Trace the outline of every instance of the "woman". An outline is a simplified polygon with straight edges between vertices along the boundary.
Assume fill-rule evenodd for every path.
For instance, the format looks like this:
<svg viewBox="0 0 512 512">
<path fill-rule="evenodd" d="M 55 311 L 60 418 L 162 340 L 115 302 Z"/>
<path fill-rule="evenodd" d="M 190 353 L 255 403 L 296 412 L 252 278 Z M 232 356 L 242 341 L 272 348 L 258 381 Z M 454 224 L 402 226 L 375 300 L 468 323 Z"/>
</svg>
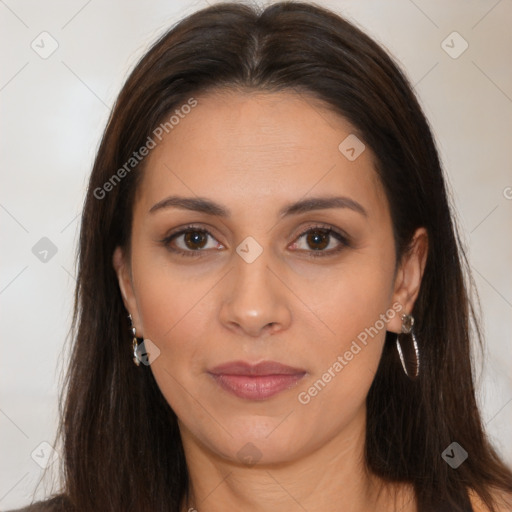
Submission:
<svg viewBox="0 0 512 512">
<path fill-rule="evenodd" d="M 128 511 L 321 510 L 369 511 L 502 511 L 511 510 L 512 474 L 487 441 L 475 400 L 470 354 L 470 324 L 480 339 L 463 272 L 467 267 L 452 218 L 440 163 L 429 127 L 408 82 L 384 50 L 354 26 L 327 10 L 305 3 L 277 3 L 261 11 L 238 4 L 218 4 L 189 16 L 161 38 L 137 65 L 116 101 L 92 171 L 82 222 L 74 323 L 76 335 L 60 432 L 63 440 L 64 486 L 59 496 L 24 510 Z"/>
</svg>

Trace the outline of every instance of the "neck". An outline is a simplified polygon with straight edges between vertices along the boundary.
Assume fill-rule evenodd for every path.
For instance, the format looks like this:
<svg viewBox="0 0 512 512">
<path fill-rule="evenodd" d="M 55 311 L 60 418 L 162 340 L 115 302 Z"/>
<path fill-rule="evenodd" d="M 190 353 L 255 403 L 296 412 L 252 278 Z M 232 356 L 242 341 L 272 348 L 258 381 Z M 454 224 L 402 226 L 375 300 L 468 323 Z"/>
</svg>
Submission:
<svg viewBox="0 0 512 512">
<path fill-rule="evenodd" d="M 180 427 L 189 474 L 189 498 L 183 502 L 181 511 L 222 512 L 226 510 L 243 510 L 249 512 L 264 512 L 277 509 L 316 512 L 328 510 L 342 510 L 346 512 L 380 511 L 395 510 L 396 504 L 401 503 L 403 512 L 413 511 L 410 492 L 399 497 L 398 502 L 390 495 L 391 488 L 369 472 L 365 465 L 364 451 L 365 437 L 365 410 L 345 429 L 305 456 L 276 464 L 246 466 L 237 461 L 227 460 L 218 456 L 198 441 L 181 422 Z"/>
</svg>

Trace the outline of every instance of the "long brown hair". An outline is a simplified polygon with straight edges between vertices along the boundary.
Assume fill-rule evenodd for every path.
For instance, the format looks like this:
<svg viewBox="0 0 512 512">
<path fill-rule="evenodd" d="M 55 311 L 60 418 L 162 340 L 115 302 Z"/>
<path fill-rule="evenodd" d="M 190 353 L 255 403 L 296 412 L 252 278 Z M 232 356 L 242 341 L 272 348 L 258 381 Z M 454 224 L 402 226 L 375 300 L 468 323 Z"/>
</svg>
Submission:
<svg viewBox="0 0 512 512">
<path fill-rule="evenodd" d="M 406 78 L 384 50 L 352 24 L 324 8 L 304 3 L 280 2 L 263 9 L 232 3 L 217 4 L 188 16 L 160 38 L 135 67 L 115 103 L 92 170 L 82 218 L 73 326 L 74 342 L 62 410 L 60 432 L 63 443 L 64 481 L 63 496 L 68 508 L 80 511 L 126 511 L 177 512 L 188 487 L 187 467 L 175 415 L 161 393 L 149 368 L 132 364 L 129 324 L 111 259 L 117 245 L 129 250 L 133 200 L 144 168 L 144 161 L 109 186 L 107 194 L 97 193 L 146 141 L 158 125 L 176 108 L 211 88 L 234 88 L 269 91 L 288 90 L 319 99 L 350 122 L 376 156 L 376 167 L 390 206 L 398 262 L 407 249 L 415 229 L 424 225 L 429 235 L 428 258 L 418 299 L 412 312 L 421 356 L 421 375 L 414 383 L 403 374 L 394 346 L 396 334 L 387 333 L 381 362 L 367 398 L 366 462 L 370 471 L 388 481 L 412 483 L 420 511 L 471 511 L 467 491 L 472 488 L 492 510 L 492 488 L 512 492 L 512 473 L 500 460 L 486 438 L 475 399 L 469 343 L 473 335 L 481 344 L 481 333 L 469 293 L 469 269 L 452 216 L 440 162 L 430 128 Z M 455 471 L 440 455 L 455 440 L 470 456 Z"/>
</svg>

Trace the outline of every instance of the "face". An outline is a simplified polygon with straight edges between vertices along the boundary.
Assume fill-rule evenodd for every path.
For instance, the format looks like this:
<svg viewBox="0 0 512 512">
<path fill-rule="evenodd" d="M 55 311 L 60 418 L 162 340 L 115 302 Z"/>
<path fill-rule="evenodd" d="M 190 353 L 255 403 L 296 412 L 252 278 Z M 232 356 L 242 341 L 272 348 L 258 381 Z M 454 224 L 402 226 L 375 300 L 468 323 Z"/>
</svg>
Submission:
<svg viewBox="0 0 512 512">
<path fill-rule="evenodd" d="M 197 97 L 198 103 L 149 154 L 134 206 L 130 259 L 118 247 L 113 258 L 126 308 L 131 312 L 138 336 L 151 340 L 155 357 L 149 367 L 166 399 L 177 415 L 182 435 L 221 457 L 240 462 L 246 455 L 266 464 L 292 460 L 334 440 L 363 429 L 366 396 L 377 368 L 387 330 L 400 332 L 400 311 L 410 313 L 421 275 L 421 266 L 413 259 L 395 272 L 395 251 L 388 203 L 374 168 L 374 157 L 369 147 L 362 149 L 350 124 L 312 98 L 291 92 L 265 93 L 224 91 Z M 291 368 L 259 366 L 260 375 L 249 375 L 250 368 L 238 366 L 216 370 L 219 365 L 241 361 L 251 365 L 271 361 Z"/>
</svg>

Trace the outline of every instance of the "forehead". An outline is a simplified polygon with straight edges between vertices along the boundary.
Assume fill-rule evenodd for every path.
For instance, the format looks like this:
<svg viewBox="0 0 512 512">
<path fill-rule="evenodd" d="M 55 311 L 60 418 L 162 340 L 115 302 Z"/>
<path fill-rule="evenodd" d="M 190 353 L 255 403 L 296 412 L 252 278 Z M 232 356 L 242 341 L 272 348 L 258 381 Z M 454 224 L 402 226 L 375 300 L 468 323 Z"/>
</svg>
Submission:
<svg viewBox="0 0 512 512">
<path fill-rule="evenodd" d="M 289 91 L 265 92 L 222 90 L 195 97 L 197 105 L 186 114 L 182 113 L 179 119 L 151 152 L 146 159 L 143 179 L 137 194 L 138 201 L 147 212 L 156 203 L 170 193 L 214 198 L 246 204 L 272 205 L 279 209 L 280 198 L 285 202 L 307 195 L 345 194 L 365 204 L 370 214 L 377 214 L 387 203 L 374 166 L 374 156 L 368 147 L 354 160 L 348 159 L 339 147 L 347 139 L 352 142 L 355 130 L 350 123 L 317 99 L 305 94 Z"/>
</svg>

